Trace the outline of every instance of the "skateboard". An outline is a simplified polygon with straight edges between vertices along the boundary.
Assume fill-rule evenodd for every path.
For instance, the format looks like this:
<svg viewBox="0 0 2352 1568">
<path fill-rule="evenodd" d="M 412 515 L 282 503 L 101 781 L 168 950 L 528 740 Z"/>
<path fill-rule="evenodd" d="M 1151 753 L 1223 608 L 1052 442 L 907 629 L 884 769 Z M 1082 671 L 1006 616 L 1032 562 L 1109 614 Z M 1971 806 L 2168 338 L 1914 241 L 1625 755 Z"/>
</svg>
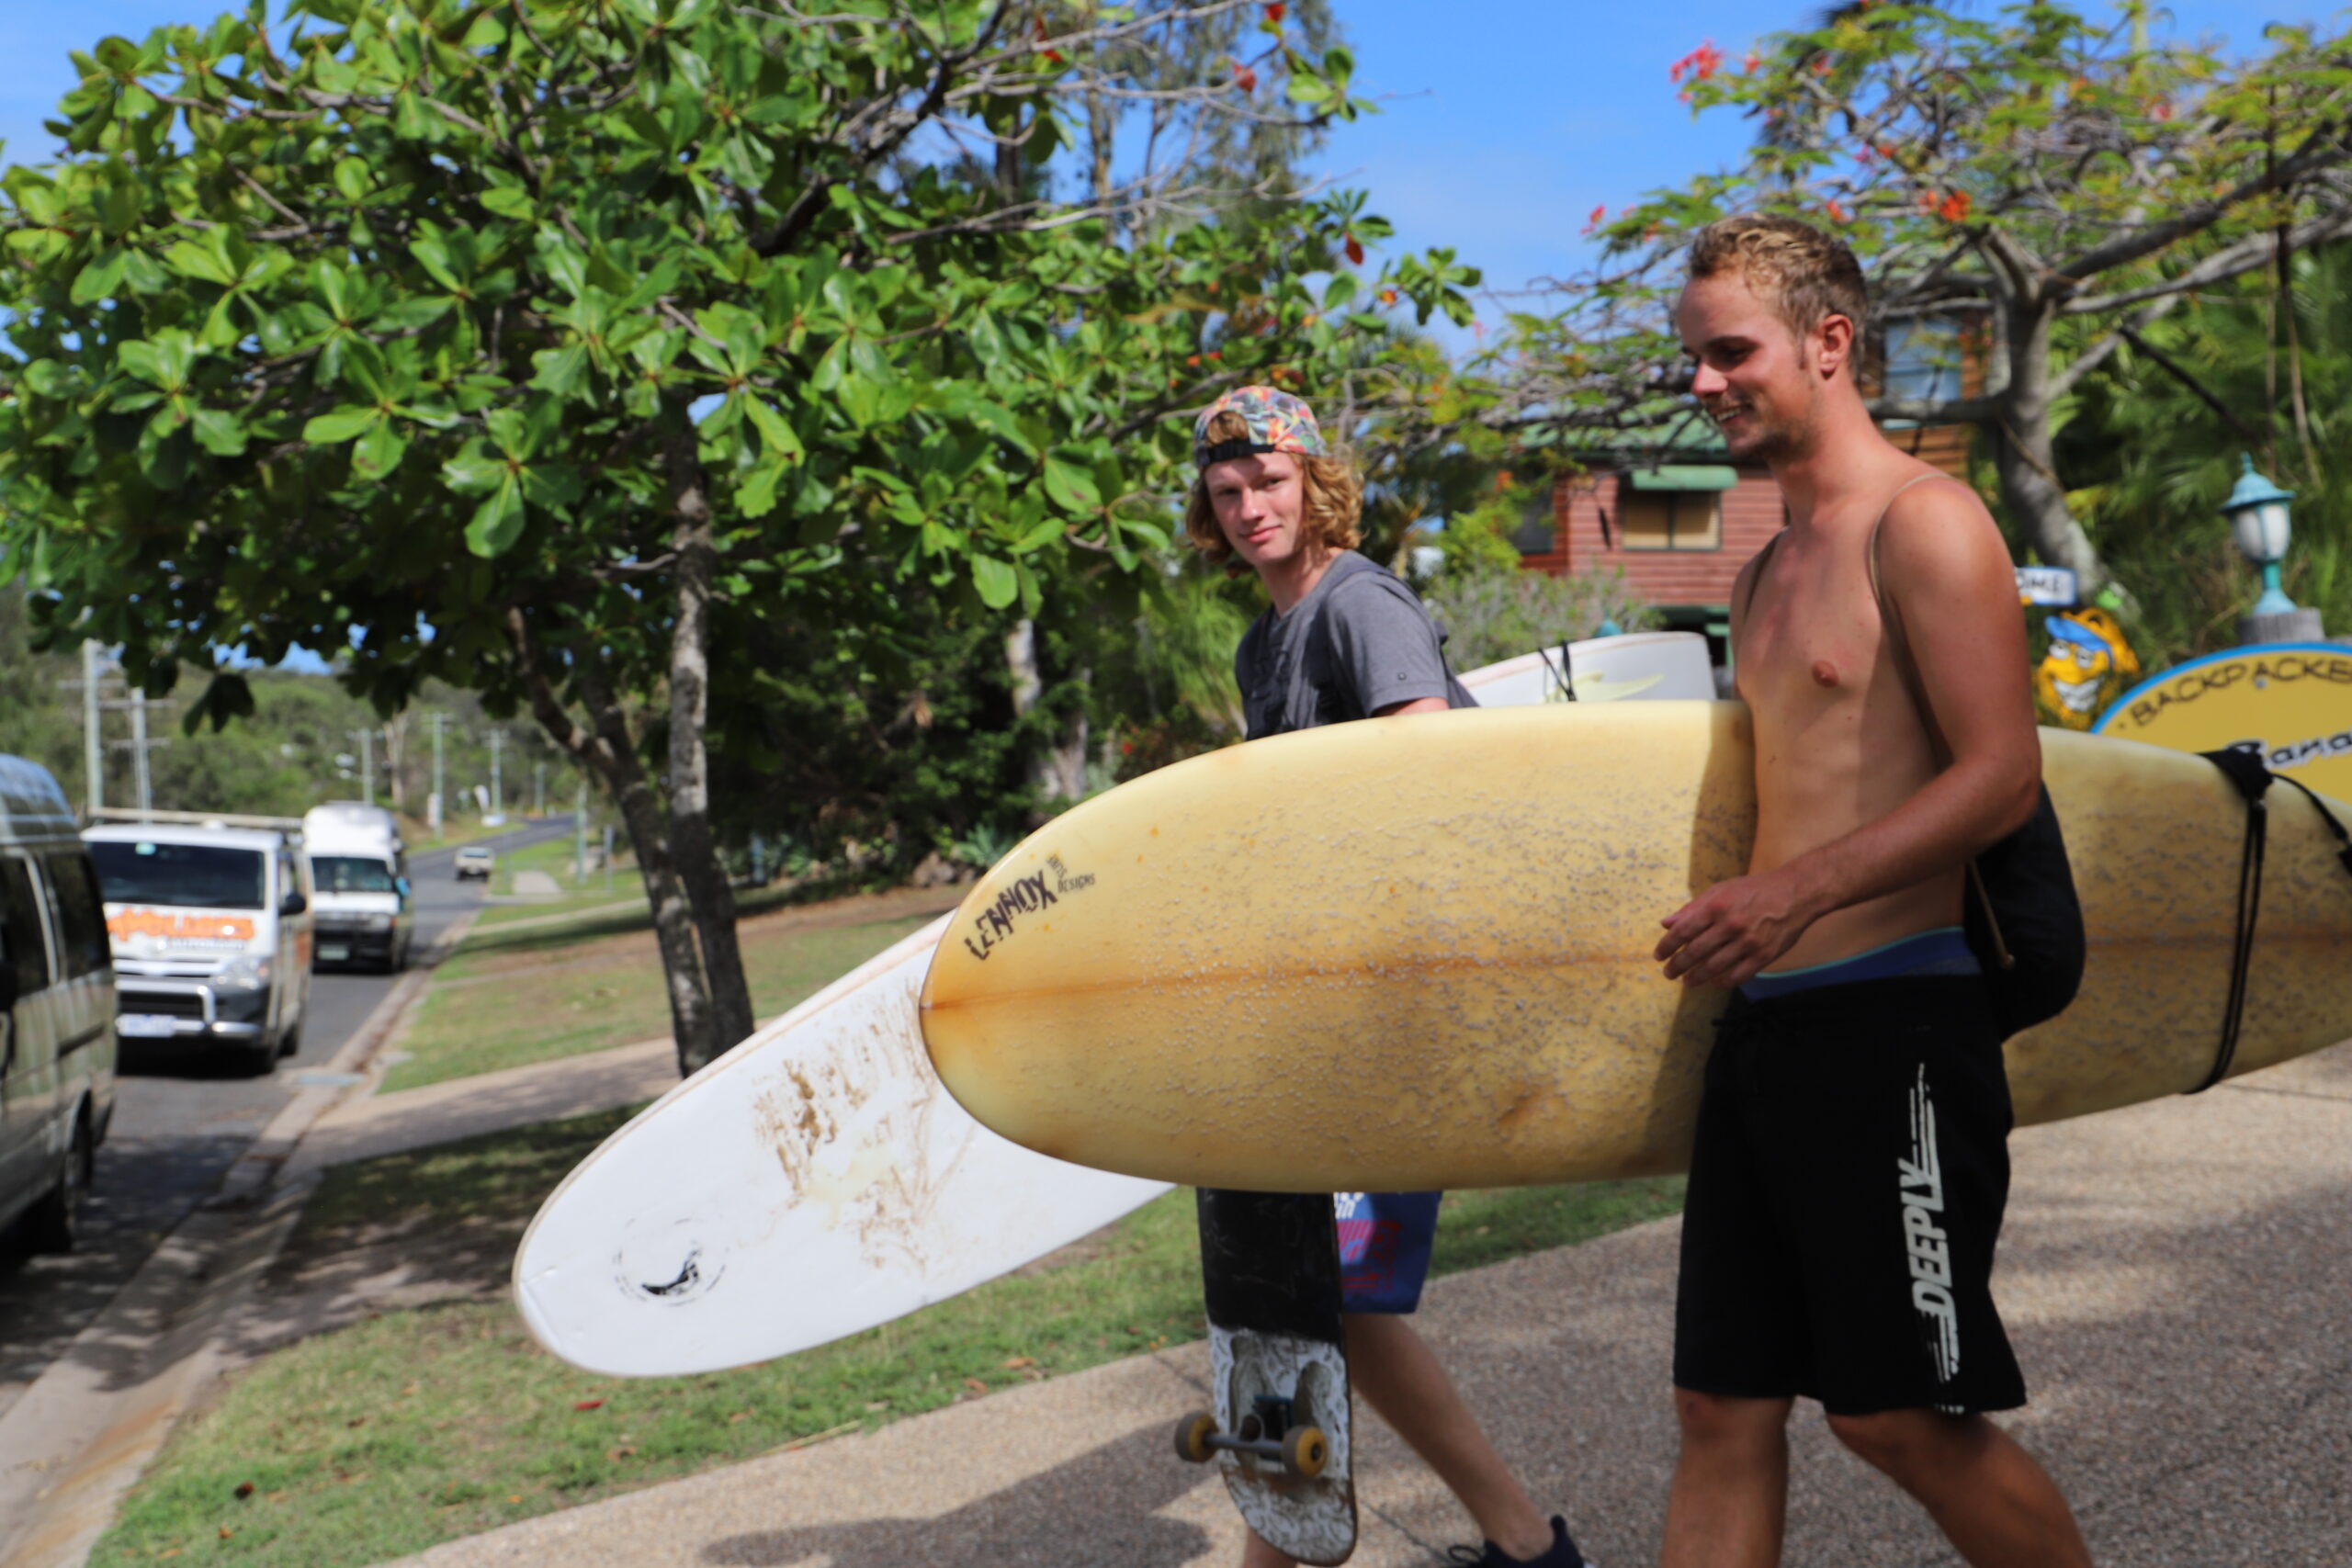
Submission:
<svg viewBox="0 0 2352 1568">
<path fill-rule="evenodd" d="M 1342 1337 L 1340 1269 L 1333 1200 L 1328 1195 L 1253 1192 L 1204 1189 L 1197 1195 L 1215 1408 L 1184 1416 L 1174 1435 L 1178 1455 L 1193 1463 L 1216 1463 L 1241 1517 L 1266 1542 L 1306 1564 L 1342 1563 L 1353 1551 L 1358 1525 L 1351 1467 L 1350 1386 Z"/>
</svg>

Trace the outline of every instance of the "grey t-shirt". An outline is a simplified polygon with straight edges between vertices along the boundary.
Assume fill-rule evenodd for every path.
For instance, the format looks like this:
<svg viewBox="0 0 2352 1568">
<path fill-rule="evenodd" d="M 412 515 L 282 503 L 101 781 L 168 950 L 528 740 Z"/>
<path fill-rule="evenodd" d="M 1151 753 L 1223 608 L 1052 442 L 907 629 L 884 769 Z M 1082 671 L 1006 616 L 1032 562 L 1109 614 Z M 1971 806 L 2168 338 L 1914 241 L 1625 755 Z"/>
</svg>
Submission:
<svg viewBox="0 0 2352 1568">
<path fill-rule="evenodd" d="M 1243 697 L 1248 740 L 1366 716 L 1380 708 L 1428 697 L 1444 698 L 1453 708 L 1478 705 L 1449 671 L 1442 650 L 1444 636 L 1404 581 L 1358 553 L 1342 552 L 1309 593 L 1283 615 L 1266 610 L 1244 636 L 1236 655 L 1236 678 Z"/>
</svg>

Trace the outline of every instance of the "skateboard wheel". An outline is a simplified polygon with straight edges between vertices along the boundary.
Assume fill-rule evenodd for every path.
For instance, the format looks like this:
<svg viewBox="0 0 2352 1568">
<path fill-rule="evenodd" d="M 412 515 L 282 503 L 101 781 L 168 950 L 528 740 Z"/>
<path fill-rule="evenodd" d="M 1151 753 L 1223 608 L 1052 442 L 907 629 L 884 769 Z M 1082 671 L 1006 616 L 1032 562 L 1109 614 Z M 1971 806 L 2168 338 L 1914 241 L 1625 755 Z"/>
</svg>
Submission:
<svg viewBox="0 0 2352 1568">
<path fill-rule="evenodd" d="M 1309 1426 L 1293 1427 L 1283 1438 L 1283 1461 L 1284 1469 L 1294 1475 L 1310 1479 L 1319 1476 L 1329 1461 L 1329 1446 L 1327 1438 L 1318 1428 Z"/>
<path fill-rule="evenodd" d="M 1214 1416 L 1206 1412 L 1197 1412 L 1185 1416 L 1178 1424 L 1174 1433 L 1174 1447 L 1178 1457 L 1191 1463 L 1206 1463 L 1214 1455 L 1207 1439 L 1217 1430 Z"/>
</svg>

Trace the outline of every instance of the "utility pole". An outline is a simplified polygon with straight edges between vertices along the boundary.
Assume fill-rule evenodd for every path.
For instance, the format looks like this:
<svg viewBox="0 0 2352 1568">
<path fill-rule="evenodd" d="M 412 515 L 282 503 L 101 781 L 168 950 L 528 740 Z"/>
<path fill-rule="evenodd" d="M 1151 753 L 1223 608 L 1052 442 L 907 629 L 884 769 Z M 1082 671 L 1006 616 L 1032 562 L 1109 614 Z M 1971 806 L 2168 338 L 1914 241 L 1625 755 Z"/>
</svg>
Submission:
<svg viewBox="0 0 2352 1568">
<path fill-rule="evenodd" d="M 82 686 L 85 734 L 85 792 L 89 818 L 95 824 L 104 805 L 104 746 L 101 724 L 102 713 L 100 684 L 105 660 L 102 648 L 95 639 L 85 639 L 82 648 Z"/>
<path fill-rule="evenodd" d="M 122 676 L 121 667 L 95 639 L 84 639 L 81 679 L 60 682 L 69 688 L 78 686 L 82 691 L 86 804 L 93 822 L 105 805 L 105 767 L 107 751 L 127 749 L 133 756 L 133 799 L 142 818 L 154 810 L 150 753 L 169 741 L 148 737 L 147 714 L 149 701 L 143 690 L 125 684 L 127 694 L 118 700 L 107 697 L 107 683 Z M 108 741 L 104 735 L 104 714 L 112 709 L 129 713 L 131 734 L 129 739 Z M 161 705 L 168 708 L 174 704 L 167 698 Z"/>
<path fill-rule="evenodd" d="M 575 888 L 585 886 L 585 858 L 587 844 L 587 830 L 585 808 L 586 788 L 584 779 L 578 784 L 575 804 Z"/>
<path fill-rule="evenodd" d="M 360 756 L 364 802 L 374 806 L 374 780 L 372 758 L 373 729 L 363 728 L 348 732 L 358 743 Z"/>
<path fill-rule="evenodd" d="M 604 852 L 603 866 L 605 892 L 610 893 L 614 887 L 613 852 L 614 849 L 614 826 L 607 822 L 603 829 L 603 847 Z"/>
<path fill-rule="evenodd" d="M 131 694 L 130 705 L 136 803 L 143 820 L 153 808 L 146 718 L 146 697 L 142 688 L 135 688 Z"/>
<path fill-rule="evenodd" d="M 501 762 L 503 743 L 503 728 L 493 728 L 491 731 L 492 755 L 491 787 L 491 816 L 503 818 L 503 803 Z"/>
<path fill-rule="evenodd" d="M 545 813 L 545 762 L 534 762 L 534 817 L 543 817 Z"/>
<path fill-rule="evenodd" d="M 444 837 L 444 731 L 447 716 L 446 713 L 436 709 L 431 714 L 433 750 L 433 784 L 428 808 L 431 828 L 436 838 Z"/>
</svg>

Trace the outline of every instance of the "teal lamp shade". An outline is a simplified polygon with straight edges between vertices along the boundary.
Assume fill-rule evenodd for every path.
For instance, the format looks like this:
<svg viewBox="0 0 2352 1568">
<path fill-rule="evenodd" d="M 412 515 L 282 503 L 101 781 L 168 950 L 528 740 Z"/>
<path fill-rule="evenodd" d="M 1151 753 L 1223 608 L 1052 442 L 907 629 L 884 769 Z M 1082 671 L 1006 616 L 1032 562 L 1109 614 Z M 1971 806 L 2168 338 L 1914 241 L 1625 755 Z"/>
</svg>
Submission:
<svg viewBox="0 0 2352 1568">
<path fill-rule="evenodd" d="M 2242 457 L 2242 474 L 2222 508 L 2229 520 L 2237 547 L 2245 558 L 2262 570 L 2265 588 L 2253 611 L 2257 615 L 2286 614 L 2296 608 L 2281 591 L 2278 570 L 2291 541 L 2290 505 L 2294 492 L 2283 491 L 2253 468 L 2250 455 Z"/>
<path fill-rule="evenodd" d="M 2258 566 L 2274 565 L 2284 558 L 2292 537 L 2289 506 L 2294 493 L 2280 490 L 2253 468 L 2250 457 L 2242 457 L 2243 472 L 2222 508 L 2231 524 L 2237 547 L 2249 560 Z"/>
</svg>

